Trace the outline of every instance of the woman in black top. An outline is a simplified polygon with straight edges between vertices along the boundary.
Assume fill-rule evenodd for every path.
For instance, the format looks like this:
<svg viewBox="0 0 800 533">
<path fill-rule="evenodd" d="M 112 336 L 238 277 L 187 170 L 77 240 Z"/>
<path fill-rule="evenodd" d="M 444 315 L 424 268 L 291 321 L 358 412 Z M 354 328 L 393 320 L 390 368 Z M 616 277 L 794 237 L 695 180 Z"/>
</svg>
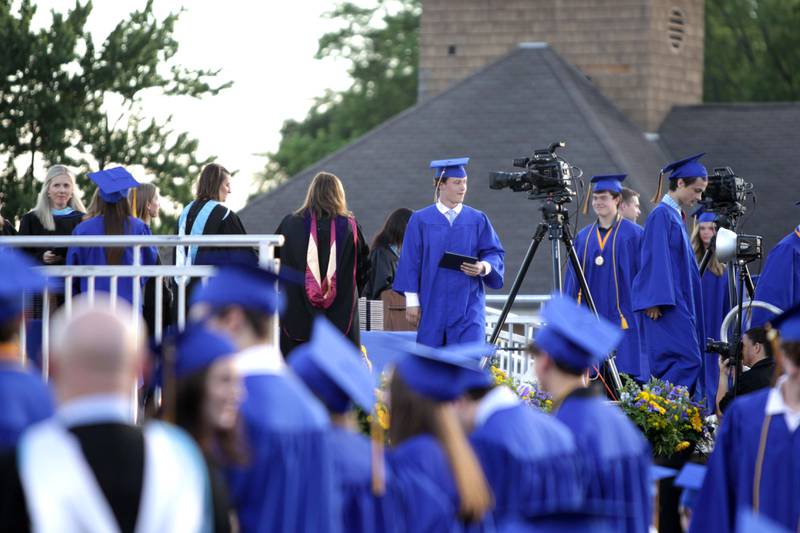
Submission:
<svg viewBox="0 0 800 533">
<path fill-rule="evenodd" d="M 383 227 L 373 241 L 370 256 L 371 270 L 365 290 L 365 295 L 369 300 L 379 300 L 383 291 L 391 288 L 394 278 L 406 227 L 412 213 L 411 209 L 399 208 L 392 212 L 386 220 Z"/>
<path fill-rule="evenodd" d="M 314 316 L 323 314 L 360 349 L 360 342 L 357 300 L 364 288 L 369 271 L 369 249 L 353 214 L 347 208 L 345 194 L 340 178 L 330 173 L 322 172 L 315 176 L 310 185 L 304 203 L 298 210 L 284 218 L 275 233 L 285 235 L 285 244 L 275 252 L 282 264 L 306 275 L 304 286 L 285 286 L 287 308 L 281 319 L 281 351 L 287 357 L 291 350 L 309 339 Z"/>
<path fill-rule="evenodd" d="M 17 231 L 12 223 L 2 217 L 2 213 L 0 213 L 0 236 L 12 236 L 17 235 Z M 2 198 L 0 198 L 0 212 L 3 206 L 2 202 Z"/>
<path fill-rule="evenodd" d="M 55 235 L 62 236 L 71 235 L 75 227 L 82 222 L 86 210 L 80 198 L 80 192 L 77 187 L 74 174 L 64 165 L 54 165 L 48 169 L 45 180 L 39 193 L 36 206 L 20 219 L 19 236 L 40 236 Z M 44 248 L 24 248 L 25 251 L 41 264 L 48 265 L 62 265 L 66 264 L 67 247 L 48 247 Z M 33 295 L 32 319 L 40 319 L 42 311 L 41 295 Z M 52 297 L 51 311 L 65 302 L 62 293 Z"/>
</svg>

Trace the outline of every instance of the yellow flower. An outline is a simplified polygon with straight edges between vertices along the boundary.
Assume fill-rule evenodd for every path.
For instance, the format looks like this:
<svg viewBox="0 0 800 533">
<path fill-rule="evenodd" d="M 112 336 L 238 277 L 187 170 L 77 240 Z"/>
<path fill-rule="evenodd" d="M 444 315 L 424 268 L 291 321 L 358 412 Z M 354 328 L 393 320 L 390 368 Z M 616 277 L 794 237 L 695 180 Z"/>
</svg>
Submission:
<svg viewBox="0 0 800 533">
<path fill-rule="evenodd" d="M 683 451 L 683 450 L 687 449 L 690 445 L 691 444 L 687 441 L 681 441 L 676 445 L 675 450 L 677 452 Z"/>
<path fill-rule="evenodd" d="M 701 432 L 702 430 L 702 421 L 697 413 L 695 411 L 695 414 L 690 419 L 692 427 L 696 432 Z"/>
</svg>

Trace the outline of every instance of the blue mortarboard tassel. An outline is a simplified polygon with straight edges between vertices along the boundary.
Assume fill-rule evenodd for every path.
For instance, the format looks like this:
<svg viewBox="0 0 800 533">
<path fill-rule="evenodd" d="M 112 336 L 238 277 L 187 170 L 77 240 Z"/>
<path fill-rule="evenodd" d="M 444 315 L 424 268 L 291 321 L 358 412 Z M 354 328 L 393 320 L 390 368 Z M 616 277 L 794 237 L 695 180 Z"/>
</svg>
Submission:
<svg viewBox="0 0 800 533">
<path fill-rule="evenodd" d="M 197 324 L 189 327 L 179 335 L 176 341 L 175 374 L 176 379 L 182 379 L 209 367 L 220 359 L 234 355 L 237 351 L 236 345 L 227 337 L 219 333 L 212 331 L 201 325 Z"/>
<path fill-rule="evenodd" d="M 206 303 L 214 309 L 219 309 L 231 305 L 235 305 L 269 314 L 282 311 L 285 303 L 283 295 L 278 292 L 277 282 L 296 282 L 295 277 L 283 268 L 280 274 L 255 266 L 239 264 L 231 264 L 220 267 L 216 275 L 210 279 L 207 284 L 196 291 L 192 298 L 191 304 Z"/>
<path fill-rule="evenodd" d="M 303 344 L 294 350 L 289 359 L 289 364 L 295 372 L 317 396 L 321 398 L 330 411 L 337 413 L 343 413 L 350 409 L 351 401 L 368 413 L 372 411 L 374 400 L 374 390 L 372 376 L 356 347 L 324 317 L 318 315 L 314 323 L 310 342 Z"/>
<path fill-rule="evenodd" d="M 48 284 L 47 279 L 35 269 L 36 265 L 32 260 L 22 253 L 10 248 L 0 248 L 0 291 L 0 324 L 19 315 L 23 309 L 23 302 L 22 298 L 25 291 L 40 291 Z"/>
<path fill-rule="evenodd" d="M 127 198 L 127 193 L 128 189 L 139 186 L 139 182 L 135 180 L 131 174 L 124 167 L 117 167 L 88 174 L 89 178 L 97 185 L 101 198 L 108 203 L 116 203 Z"/>
<path fill-rule="evenodd" d="M 480 368 L 480 361 L 483 357 L 494 353 L 494 346 L 479 342 L 461 345 L 451 345 L 444 348 L 434 348 L 414 343 L 403 343 L 402 350 L 408 355 L 397 364 L 397 371 L 410 388 L 421 395 L 440 401 L 452 401 L 471 389 L 489 387 L 492 383 L 492 379 L 488 372 Z"/>
<path fill-rule="evenodd" d="M 435 160 L 430 162 L 430 168 L 436 169 L 434 177 L 437 178 L 463 178 L 467 176 L 465 168 L 469 161 L 468 156 L 463 158 L 441 160 Z"/>
<path fill-rule="evenodd" d="M 575 370 L 587 369 L 597 362 L 604 359 L 619 344 L 623 334 L 622 330 L 612 324 L 602 317 L 597 317 L 586 308 L 577 304 L 574 299 L 561 295 L 555 295 L 546 303 L 542 314 L 546 324 L 535 334 L 535 342 L 555 360 Z"/>
</svg>

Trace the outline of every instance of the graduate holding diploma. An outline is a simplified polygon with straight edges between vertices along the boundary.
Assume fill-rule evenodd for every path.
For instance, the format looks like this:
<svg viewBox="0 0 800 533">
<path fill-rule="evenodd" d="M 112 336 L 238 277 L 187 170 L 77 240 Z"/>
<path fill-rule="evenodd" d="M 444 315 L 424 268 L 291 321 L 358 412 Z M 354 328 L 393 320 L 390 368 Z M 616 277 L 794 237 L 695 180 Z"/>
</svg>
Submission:
<svg viewBox="0 0 800 533">
<path fill-rule="evenodd" d="M 394 291 L 405 293 L 408 321 L 418 325 L 417 342 L 431 346 L 438 346 L 484 340 L 484 285 L 494 289 L 502 289 L 504 269 L 504 250 L 488 218 L 484 213 L 463 204 L 467 188 L 467 174 L 464 168 L 470 158 L 432 161 L 430 167 L 436 169 L 434 179 L 435 203 L 414 213 L 409 221 L 393 286 Z M 452 254 L 478 259 L 474 263 L 464 258 L 458 270 L 448 268 L 460 262 Z"/>
</svg>

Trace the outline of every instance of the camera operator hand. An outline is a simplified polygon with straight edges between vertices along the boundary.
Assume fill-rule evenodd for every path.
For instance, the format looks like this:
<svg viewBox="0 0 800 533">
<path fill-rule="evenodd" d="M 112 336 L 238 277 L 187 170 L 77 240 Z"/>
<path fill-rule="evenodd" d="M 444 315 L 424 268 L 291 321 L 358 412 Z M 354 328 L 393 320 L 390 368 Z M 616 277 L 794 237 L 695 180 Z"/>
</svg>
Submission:
<svg viewBox="0 0 800 533">
<path fill-rule="evenodd" d="M 718 365 L 719 369 L 719 375 L 716 398 L 715 399 L 715 407 L 717 416 L 721 418 L 722 416 L 722 412 L 719 406 L 720 402 L 729 391 L 729 382 L 732 370 L 732 359 L 720 357 Z"/>
<path fill-rule="evenodd" d="M 655 320 L 659 319 L 662 315 L 662 313 L 659 306 L 655 306 L 645 310 L 645 313 L 650 319 Z"/>
</svg>

